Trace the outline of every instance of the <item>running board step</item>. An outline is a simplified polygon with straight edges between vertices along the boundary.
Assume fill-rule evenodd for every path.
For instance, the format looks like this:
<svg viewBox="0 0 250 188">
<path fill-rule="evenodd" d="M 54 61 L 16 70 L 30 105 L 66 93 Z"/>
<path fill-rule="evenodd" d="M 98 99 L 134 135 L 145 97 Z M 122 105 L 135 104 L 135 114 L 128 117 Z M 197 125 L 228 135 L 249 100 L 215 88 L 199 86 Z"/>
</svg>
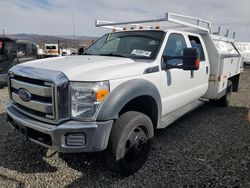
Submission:
<svg viewBox="0 0 250 188">
<path fill-rule="evenodd" d="M 198 100 L 196 101 L 191 103 L 171 113 L 166 115 L 167 116 L 162 117 L 160 124 L 158 128 L 164 128 L 171 124 L 178 119 L 189 112 L 190 112 L 198 108 L 204 104 L 204 102 Z"/>
</svg>

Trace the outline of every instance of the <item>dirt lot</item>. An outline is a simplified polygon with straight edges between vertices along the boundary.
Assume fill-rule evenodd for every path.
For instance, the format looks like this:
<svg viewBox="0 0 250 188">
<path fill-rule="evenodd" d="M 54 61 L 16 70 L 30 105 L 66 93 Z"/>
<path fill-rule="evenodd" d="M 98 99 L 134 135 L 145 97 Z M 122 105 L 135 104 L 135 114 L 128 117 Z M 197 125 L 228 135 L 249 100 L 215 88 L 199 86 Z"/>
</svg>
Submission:
<svg viewBox="0 0 250 188">
<path fill-rule="evenodd" d="M 9 127 L 5 121 L 5 113 L 3 107 L 4 101 L 8 99 L 7 89 L 0 89 L 0 187 L 60 187 L 64 186 L 71 187 L 179 187 L 217 187 L 221 186 L 231 187 L 235 186 L 244 187 L 250 187 L 250 124 L 247 122 L 246 117 L 250 104 L 250 69 L 246 69 L 241 78 L 240 92 L 232 95 L 232 105 L 227 108 L 218 107 L 206 104 L 194 112 L 190 113 L 167 128 L 156 132 L 156 136 L 154 140 L 151 154 L 148 161 L 138 173 L 132 176 L 125 178 L 118 177 L 108 171 L 105 165 L 102 153 L 80 154 L 71 155 L 69 154 L 59 154 L 51 150 L 46 149 L 30 142 L 26 142 L 23 137 L 18 135 Z"/>
</svg>

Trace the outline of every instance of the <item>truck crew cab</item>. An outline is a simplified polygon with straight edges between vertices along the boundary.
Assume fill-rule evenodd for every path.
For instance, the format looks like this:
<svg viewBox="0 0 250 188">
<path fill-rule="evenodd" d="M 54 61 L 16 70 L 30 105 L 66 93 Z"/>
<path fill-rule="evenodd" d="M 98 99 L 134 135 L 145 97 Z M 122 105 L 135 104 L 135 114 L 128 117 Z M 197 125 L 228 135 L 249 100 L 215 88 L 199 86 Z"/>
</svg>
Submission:
<svg viewBox="0 0 250 188">
<path fill-rule="evenodd" d="M 231 92 L 238 90 L 240 72 L 241 58 L 238 52 L 232 44 L 232 40 L 211 34 L 211 24 L 203 20 L 171 13 L 167 13 L 164 18 L 153 20 L 117 23 L 102 21 L 97 21 L 95 26 L 112 28 L 113 32 L 105 35 L 100 38 L 87 50 L 83 56 L 59 57 L 33 61 L 15 66 L 8 73 L 10 99 L 6 104 L 6 108 L 9 125 L 18 130 L 29 140 L 46 147 L 54 149 L 60 152 L 82 152 L 105 151 L 107 161 L 111 169 L 125 176 L 132 174 L 141 168 L 147 159 L 155 129 L 164 128 L 186 113 L 200 106 L 204 100 L 210 100 L 223 106 L 228 106 Z M 225 44 L 227 48 L 222 52 L 217 42 Z"/>
</svg>

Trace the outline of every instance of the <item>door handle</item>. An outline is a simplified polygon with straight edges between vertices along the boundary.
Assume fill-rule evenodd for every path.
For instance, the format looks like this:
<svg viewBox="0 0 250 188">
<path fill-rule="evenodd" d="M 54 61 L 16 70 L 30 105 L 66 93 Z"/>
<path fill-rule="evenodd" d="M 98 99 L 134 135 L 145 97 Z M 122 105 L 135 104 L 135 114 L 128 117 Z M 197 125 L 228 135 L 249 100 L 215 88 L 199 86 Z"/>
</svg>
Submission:
<svg viewBox="0 0 250 188">
<path fill-rule="evenodd" d="M 195 77 L 194 76 L 194 70 L 191 70 L 191 78 Z"/>
<path fill-rule="evenodd" d="M 208 74 L 209 70 L 208 66 L 206 66 L 206 74 Z"/>
</svg>

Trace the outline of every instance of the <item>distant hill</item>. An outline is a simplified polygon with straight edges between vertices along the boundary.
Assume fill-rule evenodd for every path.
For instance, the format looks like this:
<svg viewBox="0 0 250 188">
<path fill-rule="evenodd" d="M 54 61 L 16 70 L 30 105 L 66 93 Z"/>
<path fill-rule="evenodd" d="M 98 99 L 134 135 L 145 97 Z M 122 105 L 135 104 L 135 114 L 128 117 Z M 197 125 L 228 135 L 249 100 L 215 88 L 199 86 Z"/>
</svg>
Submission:
<svg viewBox="0 0 250 188">
<path fill-rule="evenodd" d="M 97 37 L 84 36 L 80 36 L 66 35 L 57 35 L 57 37 L 68 39 L 74 40 L 74 38 L 77 40 L 90 40 L 94 38 L 95 40 Z"/>
<path fill-rule="evenodd" d="M 18 34 L 12 34 L 7 36 L 9 37 L 18 40 L 23 40 L 27 41 L 41 45 L 44 45 L 44 43 L 57 43 L 59 39 L 60 44 L 72 45 L 77 43 L 79 45 L 88 44 L 97 39 L 97 37 L 81 36 L 75 36 L 76 41 L 75 39 L 74 41 L 74 36 L 68 35 L 59 35 L 57 36 L 47 35 L 29 34 L 22 33 Z"/>
</svg>

